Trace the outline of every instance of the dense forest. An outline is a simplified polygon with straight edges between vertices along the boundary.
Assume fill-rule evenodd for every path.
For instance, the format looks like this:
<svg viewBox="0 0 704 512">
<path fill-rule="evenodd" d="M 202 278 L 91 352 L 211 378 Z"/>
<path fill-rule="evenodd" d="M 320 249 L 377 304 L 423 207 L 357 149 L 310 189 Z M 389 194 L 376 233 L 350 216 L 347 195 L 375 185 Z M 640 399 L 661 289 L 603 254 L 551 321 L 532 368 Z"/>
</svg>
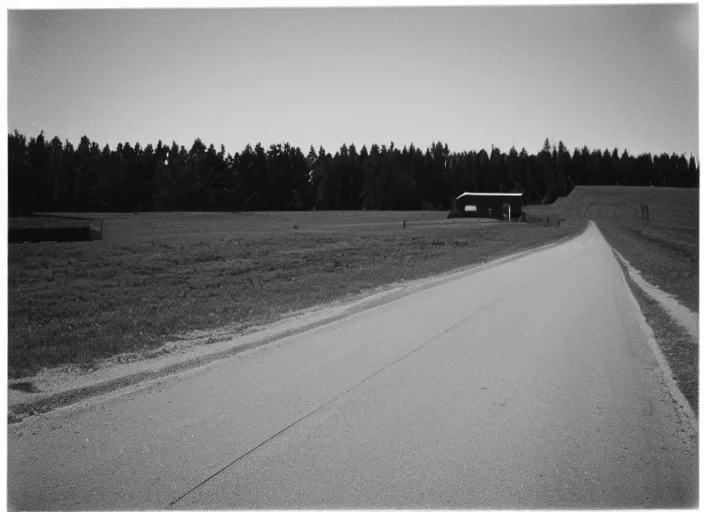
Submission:
<svg viewBox="0 0 704 512">
<path fill-rule="evenodd" d="M 54 212 L 209 210 L 234 211 L 246 210 L 353 209 L 413 210 L 434 208 L 450 209 L 456 196 L 465 191 L 523 191 L 526 203 L 548 203 L 569 193 L 575 185 L 621 185 L 698 187 L 699 168 L 694 158 L 681 155 L 632 155 L 616 149 L 601 151 L 584 147 L 570 152 L 562 142 L 552 145 L 547 138 L 542 149 L 536 156 L 511 148 L 507 154 L 494 147 L 487 151 L 451 152 L 446 143 L 434 143 L 424 151 L 413 145 L 400 149 L 393 144 L 358 148 L 353 144 L 344 144 L 333 155 L 321 147 L 316 151 L 312 146 L 306 156 L 299 148 L 284 144 L 271 145 L 267 151 L 260 143 L 232 155 L 196 139 L 189 150 L 177 144 L 140 145 L 120 144 L 114 149 L 82 137 L 77 147 L 56 137 L 49 141 L 43 133 L 29 139 L 16 130 L 8 136 L 9 213 L 13 215 L 37 211 Z"/>
</svg>

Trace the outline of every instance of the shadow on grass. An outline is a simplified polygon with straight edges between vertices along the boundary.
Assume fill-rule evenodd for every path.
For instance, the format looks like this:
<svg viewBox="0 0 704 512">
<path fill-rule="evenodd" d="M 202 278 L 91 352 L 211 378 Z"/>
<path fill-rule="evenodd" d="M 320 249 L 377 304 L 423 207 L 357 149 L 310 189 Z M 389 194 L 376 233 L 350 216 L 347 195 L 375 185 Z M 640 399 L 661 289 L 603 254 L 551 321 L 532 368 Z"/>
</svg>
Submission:
<svg viewBox="0 0 704 512">
<path fill-rule="evenodd" d="M 10 389 L 16 390 L 28 393 L 38 393 L 39 391 L 34 385 L 31 381 L 24 381 L 20 382 L 11 383 L 9 386 Z"/>
</svg>

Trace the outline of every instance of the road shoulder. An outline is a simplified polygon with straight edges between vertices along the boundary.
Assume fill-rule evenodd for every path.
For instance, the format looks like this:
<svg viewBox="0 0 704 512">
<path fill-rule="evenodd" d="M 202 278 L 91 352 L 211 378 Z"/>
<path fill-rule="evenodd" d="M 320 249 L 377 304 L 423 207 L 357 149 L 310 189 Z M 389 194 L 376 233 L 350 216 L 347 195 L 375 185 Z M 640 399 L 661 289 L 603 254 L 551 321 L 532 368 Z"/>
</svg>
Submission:
<svg viewBox="0 0 704 512">
<path fill-rule="evenodd" d="M 665 375 L 665 382 L 679 407 L 696 431 L 698 421 L 698 340 L 692 336 L 688 329 L 674 318 L 669 309 L 648 293 L 633 279 L 626 261 L 614 249 L 614 254 L 622 269 L 624 278 L 628 285 L 641 313 L 641 326 Z"/>
<path fill-rule="evenodd" d="M 666 311 L 675 322 L 688 333 L 691 341 L 698 344 L 698 327 L 699 321 L 698 314 L 690 310 L 682 304 L 673 296 L 645 280 L 640 272 L 613 247 L 612 249 L 624 270 L 635 285 L 652 300 L 658 303 L 660 307 Z"/>
</svg>

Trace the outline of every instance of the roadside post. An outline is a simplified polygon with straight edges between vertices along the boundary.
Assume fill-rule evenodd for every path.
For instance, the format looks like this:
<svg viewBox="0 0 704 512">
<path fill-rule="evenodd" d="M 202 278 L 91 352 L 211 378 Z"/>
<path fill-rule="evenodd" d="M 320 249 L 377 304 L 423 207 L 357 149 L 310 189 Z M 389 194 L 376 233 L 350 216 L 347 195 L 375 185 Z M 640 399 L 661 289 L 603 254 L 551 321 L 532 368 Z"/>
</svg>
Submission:
<svg viewBox="0 0 704 512">
<path fill-rule="evenodd" d="M 649 220 L 649 209 L 648 205 L 641 205 L 641 219 L 644 220 Z"/>
</svg>

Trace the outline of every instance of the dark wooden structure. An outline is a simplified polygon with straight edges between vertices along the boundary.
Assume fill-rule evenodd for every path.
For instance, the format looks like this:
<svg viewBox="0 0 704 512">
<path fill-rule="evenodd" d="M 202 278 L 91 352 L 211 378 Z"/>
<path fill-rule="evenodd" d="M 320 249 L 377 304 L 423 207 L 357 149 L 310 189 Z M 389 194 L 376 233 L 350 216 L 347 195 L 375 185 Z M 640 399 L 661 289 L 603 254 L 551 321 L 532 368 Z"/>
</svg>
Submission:
<svg viewBox="0 0 704 512">
<path fill-rule="evenodd" d="M 10 228 L 9 233 L 9 243 L 36 242 L 63 242 L 92 241 L 90 226 L 73 226 L 71 227 L 57 227 L 35 228 Z"/>
<path fill-rule="evenodd" d="M 8 243 L 41 242 L 74 242 L 103 240 L 103 221 L 96 219 L 45 214 L 44 215 L 31 214 L 21 217 L 9 217 Z"/>
<path fill-rule="evenodd" d="M 510 212 L 511 219 L 518 219 L 522 213 L 522 193 L 466 192 L 455 198 L 455 210 L 463 217 L 479 217 L 501 219 L 508 218 Z"/>
<path fill-rule="evenodd" d="M 649 209 L 648 205 L 641 205 L 641 219 L 644 220 L 649 220 Z"/>
</svg>

